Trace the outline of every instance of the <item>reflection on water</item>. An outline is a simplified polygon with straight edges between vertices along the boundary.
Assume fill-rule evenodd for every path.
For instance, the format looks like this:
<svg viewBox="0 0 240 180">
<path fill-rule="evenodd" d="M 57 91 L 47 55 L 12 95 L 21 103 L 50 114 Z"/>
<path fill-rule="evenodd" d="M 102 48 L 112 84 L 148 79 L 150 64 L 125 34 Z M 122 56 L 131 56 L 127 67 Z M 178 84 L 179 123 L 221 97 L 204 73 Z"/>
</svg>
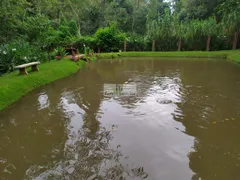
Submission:
<svg viewBox="0 0 240 180">
<path fill-rule="evenodd" d="M 39 106 L 39 110 L 45 109 L 45 108 L 49 107 L 49 104 L 48 95 L 43 93 L 41 94 L 40 94 L 38 98 L 40 108 Z"/>
<path fill-rule="evenodd" d="M 80 179 L 84 180 L 107 179 L 142 179 L 159 180 L 200 179 L 219 180 L 230 179 L 237 180 L 240 176 L 240 145 L 238 141 L 240 124 L 240 115 L 239 111 L 240 105 L 240 73 L 238 66 L 221 60 L 163 60 L 143 59 L 139 60 L 134 58 L 130 60 L 100 61 L 89 66 L 73 76 L 53 83 L 37 90 L 24 97 L 12 107 L 0 114 L 0 179 Z M 104 84 L 131 84 L 136 84 L 136 96 L 104 96 Z"/>
</svg>

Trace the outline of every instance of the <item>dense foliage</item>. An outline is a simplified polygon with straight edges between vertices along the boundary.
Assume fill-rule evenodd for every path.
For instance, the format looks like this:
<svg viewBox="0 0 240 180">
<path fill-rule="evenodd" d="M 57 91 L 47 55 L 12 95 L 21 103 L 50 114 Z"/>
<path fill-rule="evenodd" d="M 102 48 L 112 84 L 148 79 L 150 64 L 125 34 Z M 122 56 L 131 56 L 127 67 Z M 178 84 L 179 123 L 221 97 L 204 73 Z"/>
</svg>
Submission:
<svg viewBox="0 0 240 180">
<path fill-rule="evenodd" d="M 121 46 L 123 43 L 125 39 L 125 34 L 121 33 L 118 29 L 116 25 L 117 24 L 113 24 L 109 26 L 111 27 L 99 28 L 97 31 L 95 36 L 97 44 L 103 51 L 108 51 L 106 52 L 113 51 L 117 51 Z"/>
<path fill-rule="evenodd" d="M 211 50 L 234 49 L 240 47 L 239 39 L 240 23 L 240 0 L 213 0 L 209 1 L 203 0 L 110 0 L 20 0 L 1 0 L 0 5 L 0 74 L 12 70 L 14 66 L 26 62 L 38 60 L 42 61 L 51 59 L 55 54 L 59 54 L 58 47 L 77 47 L 81 53 L 86 46 L 95 51 L 100 50 L 104 52 L 118 51 L 123 48 L 124 39 L 127 41 L 127 51 L 148 51 L 152 50 L 152 41 L 155 40 L 155 51 L 196 50 Z"/>
</svg>

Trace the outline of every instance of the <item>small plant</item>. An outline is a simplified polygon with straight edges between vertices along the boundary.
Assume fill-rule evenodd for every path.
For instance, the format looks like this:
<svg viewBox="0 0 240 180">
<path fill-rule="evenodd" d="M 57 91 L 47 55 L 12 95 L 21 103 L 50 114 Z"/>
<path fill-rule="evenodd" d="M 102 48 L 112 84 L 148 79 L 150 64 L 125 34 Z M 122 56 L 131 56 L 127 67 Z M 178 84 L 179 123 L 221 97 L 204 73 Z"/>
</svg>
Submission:
<svg viewBox="0 0 240 180">
<path fill-rule="evenodd" d="M 67 53 L 65 49 L 66 48 L 60 47 L 57 48 L 58 52 L 58 53 L 62 58 L 67 55 Z"/>
<path fill-rule="evenodd" d="M 66 48 L 61 47 L 57 47 L 57 48 L 53 50 L 50 54 L 51 58 L 55 58 L 59 60 L 64 58 L 67 54 L 66 50 L 64 49 Z"/>
</svg>

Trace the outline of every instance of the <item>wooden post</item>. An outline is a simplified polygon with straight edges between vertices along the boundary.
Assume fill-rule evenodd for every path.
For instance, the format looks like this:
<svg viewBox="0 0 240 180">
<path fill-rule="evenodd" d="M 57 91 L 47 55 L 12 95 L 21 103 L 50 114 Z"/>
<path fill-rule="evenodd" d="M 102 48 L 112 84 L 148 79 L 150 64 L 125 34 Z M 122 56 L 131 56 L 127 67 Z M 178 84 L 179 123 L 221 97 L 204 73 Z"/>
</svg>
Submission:
<svg viewBox="0 0 240 180">
<path fill-rule="evenodd" d="M 152 51 L 155 51 L 155 40 L 153 40 L 152 43 Z"/>
<path fill-rule="evenodd" d="M 211 37 L 212 36 L 208 36 L 207 41 L 206 47 L 206 51 L 210 51 Z"/>
<path fill-rule="evenodd" d="M 124 44 L 124 52 L 126 52 L 127 48 L 127 43 L 125 39 Z"/>
<path fill-rule="evenodd" d="M 178 47 L 178 51 L 181 51 L 182 44 L 182 40 L 183 39 L 179 38 Z"/>
<path fill-rule="evenodd" d="M 233 46 L 232 48 L 234 51 L 237 47 L 238 37 L 239 33 L 237 32 L 235 32 L 234 35 Z"/>
</svg>

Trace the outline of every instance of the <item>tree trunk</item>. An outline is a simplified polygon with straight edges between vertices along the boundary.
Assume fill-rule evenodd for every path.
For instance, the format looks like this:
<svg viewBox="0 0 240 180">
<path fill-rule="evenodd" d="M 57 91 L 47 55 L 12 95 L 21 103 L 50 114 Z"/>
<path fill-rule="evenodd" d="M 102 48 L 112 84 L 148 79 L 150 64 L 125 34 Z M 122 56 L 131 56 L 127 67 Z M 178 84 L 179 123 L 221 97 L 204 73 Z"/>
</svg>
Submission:
<svg viewBox="0 0 240 180">
<path fill-rule="evenodd" d="M 81 36 L 81 29 L 80 20 L 78 20 L 78 35 Z"/>
<path fill-rule="evenodd" d="M 178 44 L 178 51 L 181 51 L 182 45 L 182 39 L 180 37 Z"/>
<path fill-rule="evenodd" d="M 124 42 L 124 52 L 126 52 L 127 46 L 127 44 L 125 40 Z"/>
<path fill-rule="evenodd" d="M 208 36 L 207 41 L 206 47 L 206 51 L 210 51 L 210 46 L 211 40 L 211 36 Z"/>
<path fill-rule="evenodd" d="M 81 36 L 81 30 L 80 19 L 78 14 L 75 10 L 71 4 L 69 4 L 72 10 L 75 15 L 77 20 L 78 30 L 78 35 Z"/>
<path fill-rule="evenodd" d="M 98 53 L 102 52 L 101 51 L 99 46 L 98 49 Z"/>
<path fill-rule="evenodd" d="M 153 40 L 152 43 L 152 51 L 155 51 L 155 40 Z"/>
<path fill-rule="evenodd" d="M 237 47 L 238 38 L 239 32 L 235 32 L 234 35 L 233 45 L 232 49 L 235 50 Z"/>
</svg>

